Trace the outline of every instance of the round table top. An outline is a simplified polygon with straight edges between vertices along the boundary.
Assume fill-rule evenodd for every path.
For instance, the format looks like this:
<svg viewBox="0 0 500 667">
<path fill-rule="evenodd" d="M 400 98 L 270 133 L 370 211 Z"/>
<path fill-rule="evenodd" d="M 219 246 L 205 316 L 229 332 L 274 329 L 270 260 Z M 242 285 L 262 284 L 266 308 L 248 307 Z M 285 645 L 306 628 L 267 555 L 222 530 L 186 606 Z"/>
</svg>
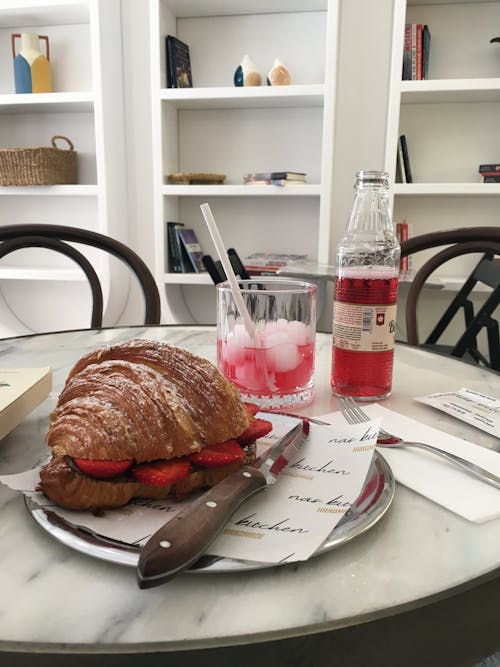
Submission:
<svg viewBox="0 0 500 667">
<path fill-rule="evenodd" d="M 95 559 L 59 543 L 37 525 L 27 513 L 21 494 L 0 485 L 2 593 L 0 597 L 0 649 L 25 651 L 122 652 L 172 651 L 258 642 L 303 635 L 353 625 L 420 606 L 498 575 L 500 560 L 500 519 L 478 524 L 466 520 L 397 483 L 394 501 L 385 516 L 369 531 L 337 549 L 303 562 L 246 572 L 183 574 L 164 586 L 141 591 L 136 584 L 134 569 Z M 415 396 L 466 387 L 494 396 L 500 396 L 500 376 L 479 367 L 400 344 L 396 350 L 393 394 L 381 404 L 406 415 L 489 448 L 500 449 L 500 440 L 413 400 Z M 58 395 L 70 367 L 83 354 L 104 344 L 135 337 L 158 339 L 187 348 L 215 362 L 215 331 L 214 327 L 171 326 L 122 328 L 56 333 L 0 340 L 1 367 L 5 368 L 51 366 L 53 375 L 53 394 Z M 20 472 L 32 466 L 48 451 L 44 443 L 50 401 L 46 401 L 0 442 L 0 473 Z M 338 409 L 329 384 L 331 335 L 317 334 L 314 404 L 303 410 L 303 414 L 321 415 Z"/>
</svg>

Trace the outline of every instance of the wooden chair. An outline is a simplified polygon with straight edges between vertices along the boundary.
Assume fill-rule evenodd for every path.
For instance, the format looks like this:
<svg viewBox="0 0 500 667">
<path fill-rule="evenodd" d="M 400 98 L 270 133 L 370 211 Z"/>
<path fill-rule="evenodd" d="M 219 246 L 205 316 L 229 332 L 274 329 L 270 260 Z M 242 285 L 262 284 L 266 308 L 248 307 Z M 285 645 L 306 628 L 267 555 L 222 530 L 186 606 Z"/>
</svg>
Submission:
<svg viewBox="0 0 500 667">
<path fill-rule="evenodd" d="M 406 305 L 406 319 L 407 339 L 409 343 L 461 358 L 468 358 L 475 362 L 500 371 L 500 346 L 498 322 L 492 315 L 500 303 L 500 263 L 495 260 L 495 254 L 500 254 L 500 229 L 493 227 L 479 227 L 435 232 L 414 237 L 403 242 L 401 248 L 403 257 L 425 250 L 441 246 L 447 246 L 426 262 L 414 276 L 408 293 Z M 471 253 L 484 253 L 481 259 L 424 342 L 419 344 L 417 309 L 418 300 L 423 286 L 433 271 L 452 258 Z M 464 330 L 455 345 L 441 345 L 437 342 L 459 310 L 463 310 L 464 320 Z M 480 282 L 493 289 L 487 295 L 476 313 L 470 297 L 472 291 Z M 478 350 L 477 337 L 482 328 L 486 329 L 488 345 L 488 358 Z"/>
<path fill-rule="evenodd" d="M 145 304 L 144 325 L 156 325 L 160 323 L 161 307 L 158 289 L 153 276 L 144 261 L 133 251 L 121 242 L 99 233 L 69 226 L 37 224 L 16 224 L 0 227 L 0 258 L 21 248 L 36 247 L 50 249 L 65 255 L 77 263 L 84 272 L 89 282 L 92 294 L 91 328 L 98 328 L 102 326 L 103 308 L 103 296 L 101 284 L 94 268 L 86 257 L 69 243 L 75 243 L 94 247 L 109 253 L 123 262 L 137 278 L 143 293 Z"/>
</svg>

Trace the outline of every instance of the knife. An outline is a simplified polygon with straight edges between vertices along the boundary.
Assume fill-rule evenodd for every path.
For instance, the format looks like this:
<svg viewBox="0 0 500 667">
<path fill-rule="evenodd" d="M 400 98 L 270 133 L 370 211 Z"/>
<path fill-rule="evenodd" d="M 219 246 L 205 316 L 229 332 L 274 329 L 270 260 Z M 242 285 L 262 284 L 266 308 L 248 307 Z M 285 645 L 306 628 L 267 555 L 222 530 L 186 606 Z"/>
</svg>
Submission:
<svg viewBox="0 0 500 667">
<path fill-rule="evenodd" d="M 150 588 L 166 582 L 187 568 L 199 558 L 222 530 L 236 508 L 246 499 L 267 486 L 275 483 L 280 473 L 306 440 L 309 430 L 309 422 L 305 418 L 267 450 L 253 463 L 240 468 L 203 494 L 152 535 L 140 552 L 137 569 L 137 581 L 140 588 Z"/>
</svg>

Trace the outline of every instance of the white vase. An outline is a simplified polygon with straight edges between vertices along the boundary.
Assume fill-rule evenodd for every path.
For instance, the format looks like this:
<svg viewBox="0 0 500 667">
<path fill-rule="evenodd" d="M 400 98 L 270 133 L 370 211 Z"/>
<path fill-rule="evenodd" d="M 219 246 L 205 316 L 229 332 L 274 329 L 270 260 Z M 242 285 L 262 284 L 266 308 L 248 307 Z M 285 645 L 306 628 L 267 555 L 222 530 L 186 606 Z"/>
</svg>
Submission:
<svg viewBox="0 0 500 667">
<path fill-rule="evenodd" d="M 291 82 L 291 76 L 288 70 L 277 57 L 274 61 L 273 65 L 267 76 L 267 81 L 268 85 L 276 86 L 279 85 L 289 85 Z"/>
<path fill-rule="evenodd" d="M 262 77 L 256 65 L 248 55 L 244 55 L 240 64 L 237 68 L 234 74 L 234 85 L 238 87 L 245 86 L 260 86 L 262 82 Z"/>
</svg>

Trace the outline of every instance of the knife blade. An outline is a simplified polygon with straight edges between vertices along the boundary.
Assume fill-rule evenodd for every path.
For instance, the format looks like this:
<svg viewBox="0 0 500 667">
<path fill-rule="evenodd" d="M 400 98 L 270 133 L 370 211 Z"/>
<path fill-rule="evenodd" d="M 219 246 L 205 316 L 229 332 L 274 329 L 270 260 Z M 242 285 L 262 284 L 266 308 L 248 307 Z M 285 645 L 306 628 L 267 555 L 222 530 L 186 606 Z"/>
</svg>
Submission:
<svg viewBox="0 0 500 667">
<path fill-rule="evenodd" d="M 309 422 L 305 419 L 300 422 L 269 448 L 253 463 L 240 468 L 203 494 L 152 535 L 140 552 L 137 568 L 137 581 L 140 588 L 150 588 L 166 582 L 187 568 L 199 558 L 222 530 L 236 508 L 246 499 L 267 486 L 275 483 L 279 475 L 307 438 L 309 427 Z"/>
</svg>

